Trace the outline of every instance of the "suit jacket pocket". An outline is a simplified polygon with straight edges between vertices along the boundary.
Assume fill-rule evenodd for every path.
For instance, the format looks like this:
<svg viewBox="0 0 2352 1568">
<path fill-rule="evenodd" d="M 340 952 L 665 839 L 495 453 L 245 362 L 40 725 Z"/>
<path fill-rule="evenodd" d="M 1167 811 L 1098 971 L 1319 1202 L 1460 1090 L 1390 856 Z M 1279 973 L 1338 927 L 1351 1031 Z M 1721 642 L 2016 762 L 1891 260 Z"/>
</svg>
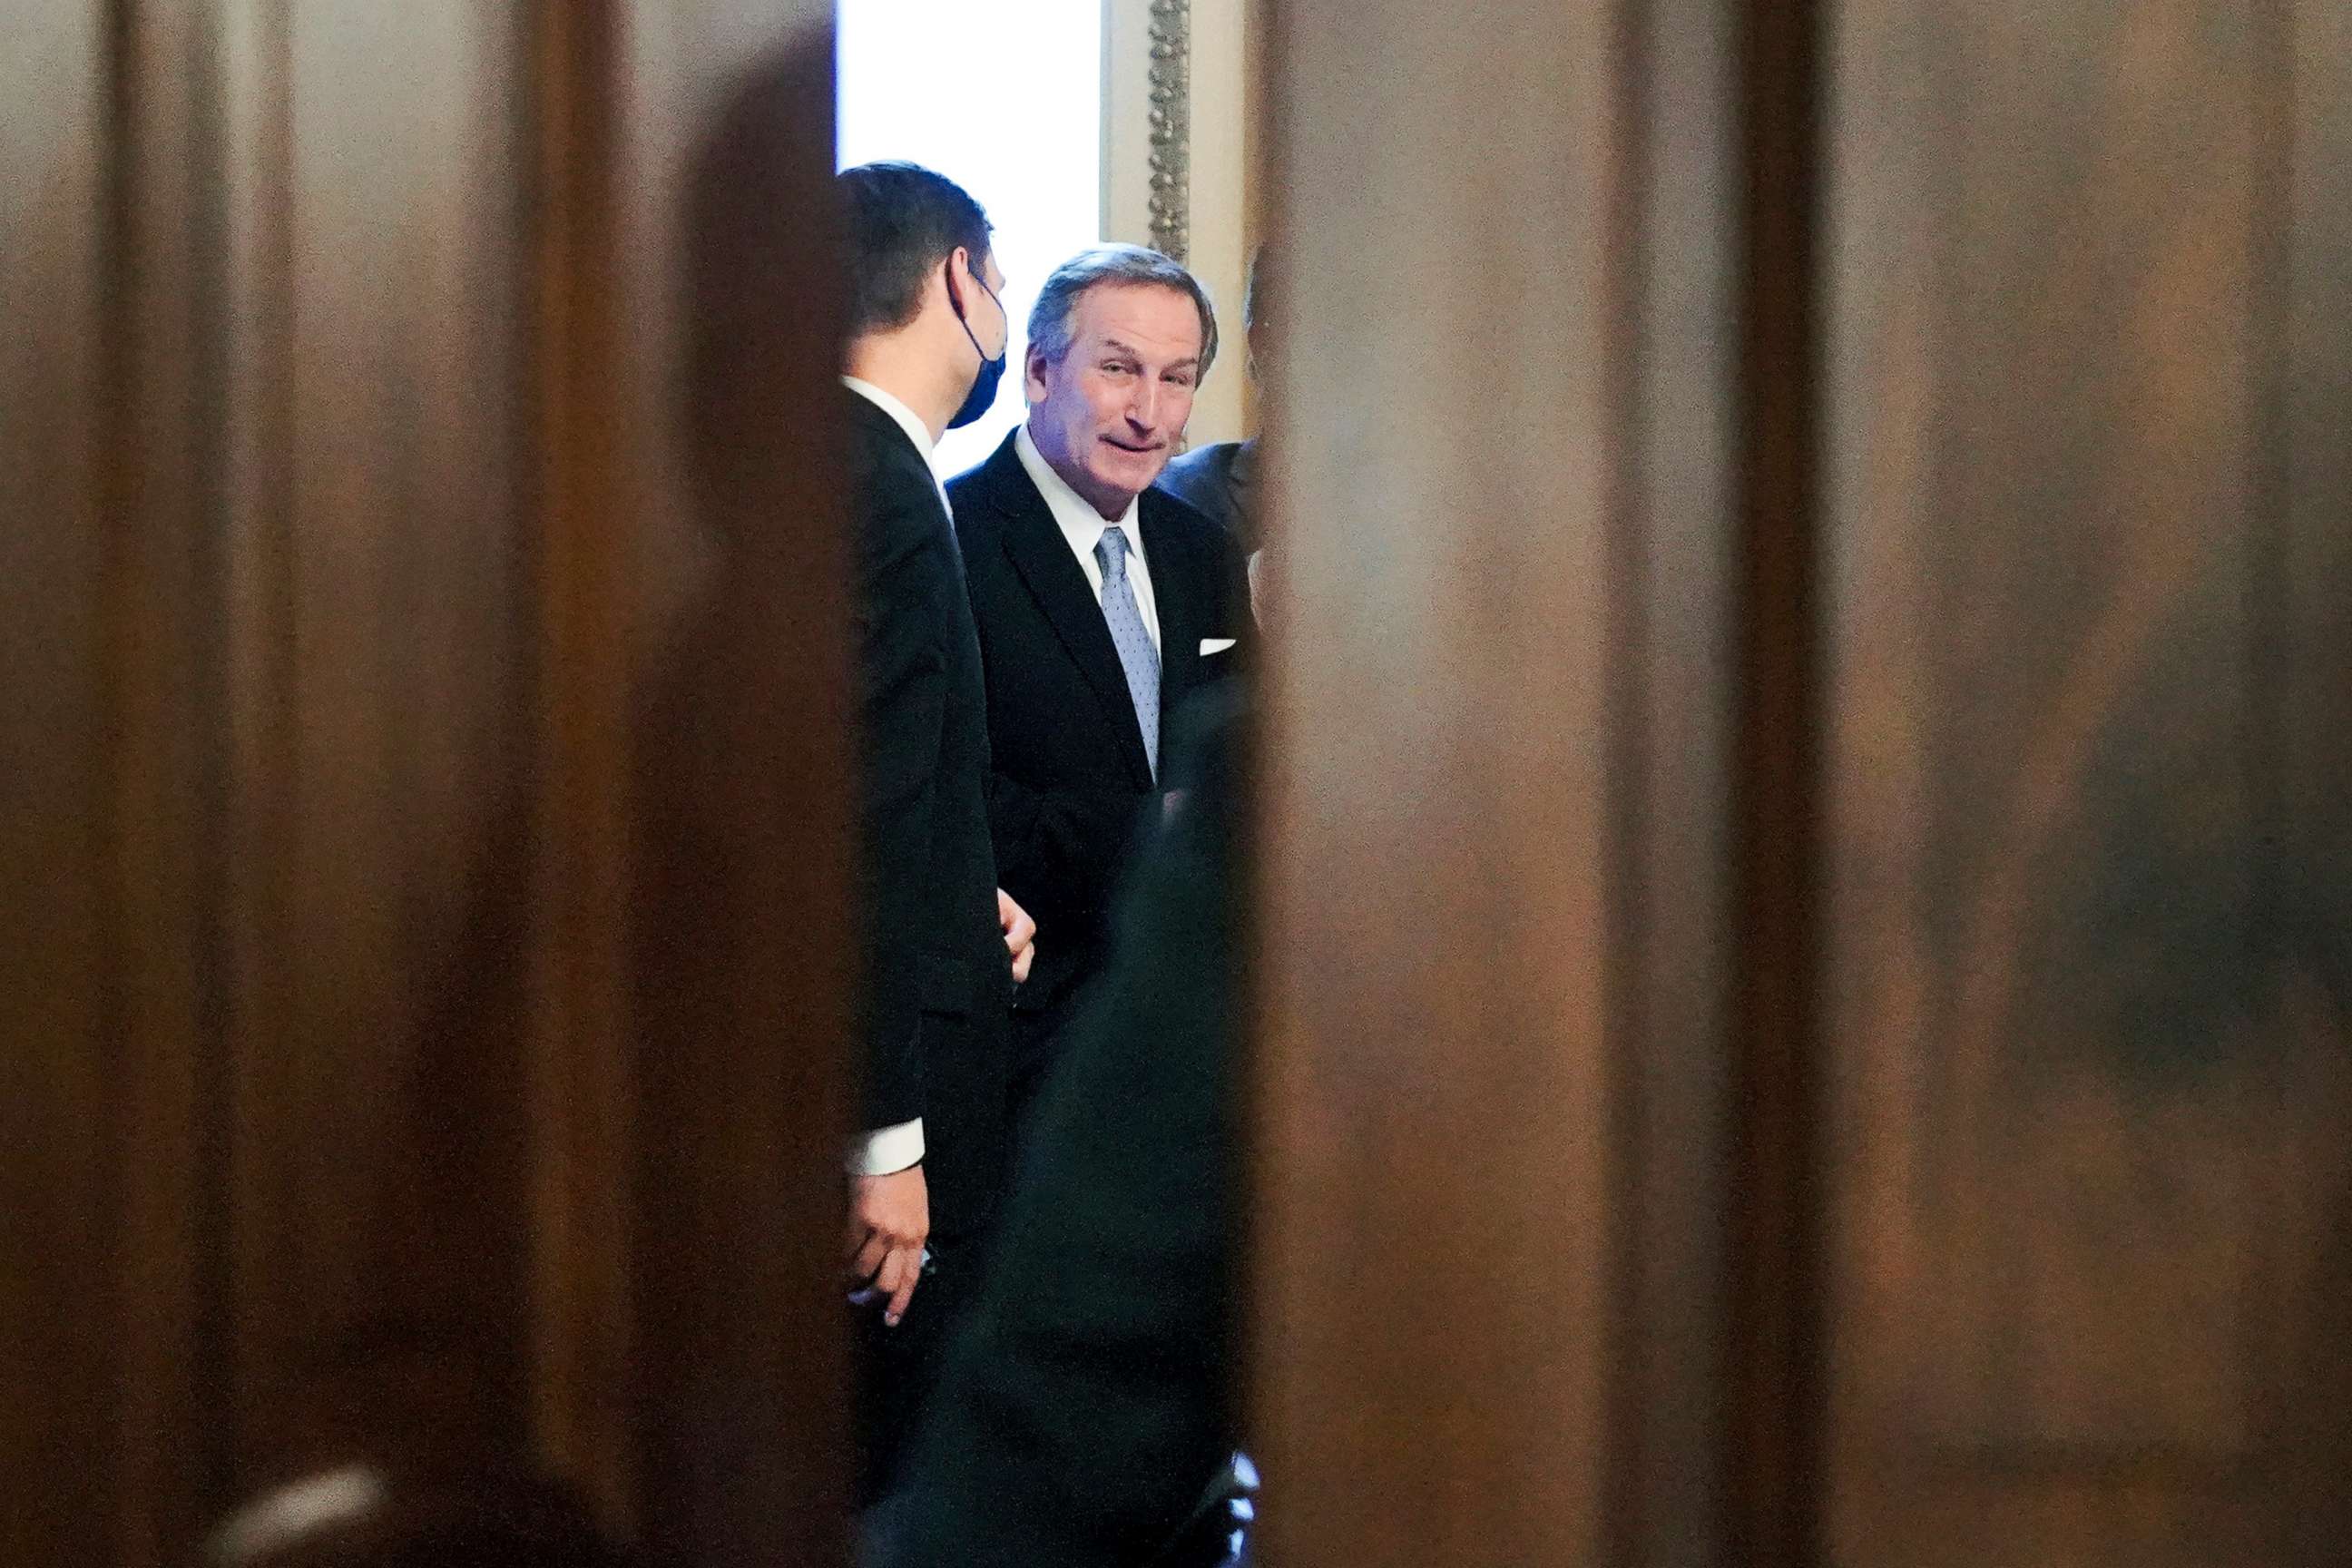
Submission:
<svg viewBox="0 0 2352 1568">
<path fill-rule="evenodd" d="M 1197 658 L 1192 683 L 1193 688 L 1209 686 L 1235 674 L 1241 669 L 1244 654 L 1238 646 L 1230 643 L 1213 652 L 1203 651 Z"/>
</svg>

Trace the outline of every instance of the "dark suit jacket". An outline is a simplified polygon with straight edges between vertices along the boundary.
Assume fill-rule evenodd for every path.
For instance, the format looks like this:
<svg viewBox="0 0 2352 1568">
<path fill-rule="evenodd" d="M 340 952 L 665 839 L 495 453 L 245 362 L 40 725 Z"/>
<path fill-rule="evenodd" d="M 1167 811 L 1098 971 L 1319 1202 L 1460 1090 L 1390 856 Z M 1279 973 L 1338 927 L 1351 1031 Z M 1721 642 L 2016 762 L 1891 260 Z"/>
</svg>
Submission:
<svg viewBox="0 0 2352 1568">
<path fill-rule="evenodd" d="M 1015 1009 L 1060 1016 L 1079 986 L 1100 967 L 1110 903 L 1138 826 L 1158 797 L 1131 698 L 1101 610 L 1085 574 L 1008 437 L 988 460 L 949 484 L 984 664 L 992 762 L 988 803 L 1001 884 L 1038 922 L 1035 968 L 1015 996 Z M 1141 496 L 1138 521 L 1161 631 L 1160 713 L 1163 731 L 1189 695 L 1234 673 L 1244 658 L 1252 631 L 1244 559 L 1224 531 L 1171 496 L 1151 489 Z M 1203 658 L 1199 645 L 1211 638 L 1236 638 L 1234 650 Z"/>
<path fill-rule="evenodd" d="M 1262 543 L 1258 477 L 1259 455 L 1255 439 L 1250 441 L 1216 443 L 1192 450 L 1173 459 L 1160 476 L 1158 486 L 1190 504 L 1228 531 L 1244 552 L 1255 551 Z"/>
<path fill-rule="evenodd" d="M 1239 940 L 1247 881 L 1237 854 L 1248 773 L 1238 694 L 1223 690 L 1187 710 L 1201 744 L 1182 746 L 1175 766 L 1186 795 L 1121 899 L 1122 917 L 1108 970 L 1082 1008 L 1037 1110 L 1040 1135 L 1030 1143 L 1007 1205 L 982 1299 L 962 1328 L 896 1496 L 868 1521 L 867 1568 L 1103 1568 L 1154 1563 L 1232 1451 L 1234 1068 L 1246 977 Z"/>
<path fill-rule="evenodd" d="M 1011 978 L 996 914 L 996 878 L 985 801 L 989 752 L 980 656 L 952 534 L 926 461 L 899 426 L 865 398 L 845 390 L 849 489 L 856 577 L 856 617 L 861 724 L 858 884 L 865 934 L 858 1028 L 866 1047 L 862 1124 L 869 1129 L 922 1117 L 933 1233 L 946 1237 L 967 1234 L 986 1224 L 1002 1185 L 1005 1142 L 1005 1034 Z"/>
</svg>

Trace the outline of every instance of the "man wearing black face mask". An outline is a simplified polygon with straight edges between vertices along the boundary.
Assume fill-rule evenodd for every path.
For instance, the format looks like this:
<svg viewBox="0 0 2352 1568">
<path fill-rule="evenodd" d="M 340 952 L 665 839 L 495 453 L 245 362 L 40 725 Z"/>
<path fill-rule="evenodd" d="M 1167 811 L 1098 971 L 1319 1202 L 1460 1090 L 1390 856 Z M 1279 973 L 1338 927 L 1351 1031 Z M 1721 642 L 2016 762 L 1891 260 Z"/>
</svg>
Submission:
<svg viewBox="0 0 2352 1568">
<path fill-rule="evenodd" d="M 857 1027 L 865 1050 L 859 1136 L 849 1152 L 847 1251 L 859 1349 L 862 1494 L 878 1491 L 933 1380 L 954 1321 L 970 1298 L 1003 1179 L 1007 1145 L 1006 1033 L 1012 988 L 1027 974 L 1034 926 L 997 887 L 984 797 L 988 746 L 980 655 L 946 502 L 929 459 L 941 431 L 984 415 L 1003 370 L 1009 332 L 986 216 L 953 182 L 908 163 L 874 163 L 842 173 L 849 270 L 844 408 L 854 559 L 860 710 L 859 906 L 865 923 Z"/>
</svg>

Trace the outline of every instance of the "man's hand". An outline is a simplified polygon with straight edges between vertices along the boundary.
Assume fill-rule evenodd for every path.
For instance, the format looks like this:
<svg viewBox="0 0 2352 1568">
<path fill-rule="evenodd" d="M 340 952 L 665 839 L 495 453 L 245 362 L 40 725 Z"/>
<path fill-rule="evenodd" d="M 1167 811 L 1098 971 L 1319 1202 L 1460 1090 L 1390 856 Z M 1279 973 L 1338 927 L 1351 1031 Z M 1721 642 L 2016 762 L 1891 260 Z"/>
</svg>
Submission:
<svg viewBox="0 0 2352 1568">
<path fill-rule="evenodd" d="M 886 1323 L 895 1328 L 903 1317 L 919 1279 L 929 1228 L 928 1188 L 920 1164 L 886 1175 L 853 1176 L 847 1240 L 853 1275 L 876 1294 L 888 1297 L 884 1314 Z"/>
<path fill-rule="evenodd" d="M 1013 978 L 1016 984 L 1024 982 L 1032 967 L 1036 929 L 1034 920 L 1000 888 L 997 892 L 1001 927 L 1010 953 Z"/>
</svg>

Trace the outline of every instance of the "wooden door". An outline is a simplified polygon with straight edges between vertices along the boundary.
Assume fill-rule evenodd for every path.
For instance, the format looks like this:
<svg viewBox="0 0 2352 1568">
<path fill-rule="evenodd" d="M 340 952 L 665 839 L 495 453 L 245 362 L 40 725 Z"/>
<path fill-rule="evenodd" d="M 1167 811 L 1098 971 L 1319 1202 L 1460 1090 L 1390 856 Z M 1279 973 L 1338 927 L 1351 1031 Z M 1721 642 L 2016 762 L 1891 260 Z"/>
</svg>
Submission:
<svg viewBox="0 0 2352 1568">
<path fill-rule="evenodd" d="M 1735 465 L 1732 40 L 1715 16 L 1665 7 L 1643 27 L 1601 6 L 1300 4 L 1274 9 L 1266 57 L 1281 311 L 1268 431 L 1272 497 L 1261 1037 L 1253 1082 L 1254 1440 L 1265 1465 L 1265 1561 L 1378 1564 L 1715 1562 L 1723 1538 L 1727 1108 L 1730 868 Z"/>
<path fill-rule="evenodd" d="M 131 1565 L 184 1562 L 232 1506 L 278 1481 L 353 1464 L 392 1497 L 421 1479 L 520 1470 L 561 1477 L 616 1536 L 654 1532 L 716 1557 L 837 1561 L 844 1373 L 834 1341 L 842 900 L 842 605 L 823 401 L 834 350 L 819 201 L 831 163 L 825 7 L 43 0 L 6 24 L 5 232 L 6 752 L 6 1148 L 0 1322 L 6 1561 Z"/>
<path fill-rule="evenodd" d="M 2336 7 L 2199 4 L 1491 6 L 1297 4 L 1276 11 L 1268 58 L 1285 299 L 1274 431 L 1280 603 L 1265 837 L 1265 1016 L 1255 1089 L 1255 1384 L 1270 1563 L 2317 1563 L 2340 1556 L 2347 1500 L 2346 898 L 2347 573 L 2347 34 Z"/>
<path fill-rule="evenodd" d="M 2341 6 L 2123 2 L 2079 6 L 1847 5 L 1827 36 L 1825 321 L 1823 1024 L 1829 1552 L 1849 1563 L 2317 1563 L 2340 1557 L 2346 1524 L 2347 1130 L 2352 1130 L 2345 742 L 2352 732 L 2345 429 L 2352 419 L 2347 162 L 2352 136 L 2352 47 Z"/>
<path fill-rule="evenodd" d="M 2328 1563 L 2347 1523 L 2344 775 L 2351 39 L 2336 6 L 2181 0 L 1748 6 L 1296 1 L 1270 10 L 1265 58 L 1281 280 L 1258 1038 L 1251 1069 L 1252 1444 L 1266 1463 L 1269 1563 Z M 705 1561 L 840 1562 L 841 1365 L 832 1295 L 843 942 L 843 606 L 821 394 L 833 356 L 820 209 L 830 121 L 823 5 L 40 0 L 5 25 L 0 205 L 0 649 L 5 649 L 0 1223 L 0 1555 L 69 1565 L 179 1563 L 227 1508 L 280 1476 L 353 1461 L 389 1476 L 521 1464 L 567 1479 L 609 1529 Z"/>
</svg>

